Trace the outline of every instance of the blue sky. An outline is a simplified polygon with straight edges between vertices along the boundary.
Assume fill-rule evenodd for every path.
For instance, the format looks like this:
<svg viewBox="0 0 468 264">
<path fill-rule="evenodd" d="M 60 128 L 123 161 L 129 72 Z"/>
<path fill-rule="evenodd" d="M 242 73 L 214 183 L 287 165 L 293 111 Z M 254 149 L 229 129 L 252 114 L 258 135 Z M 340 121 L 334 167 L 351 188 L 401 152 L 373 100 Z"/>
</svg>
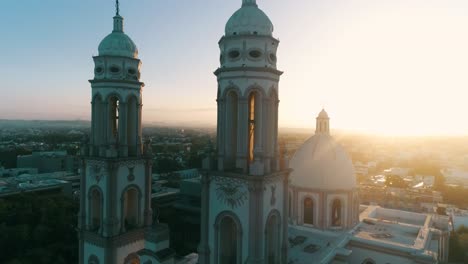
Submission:
<svg viewBox="0 0 468 264">
<path fill-rule="evenodd" d="M 374 133 L 405 134 L 468 134 L 468 122 L 464 122 L 467 111 L 466 103 L 468 82 L 466 75 L 468 68 L 468 1 L 460 0 L 258 0 L 259 5 L 271 19 L 275 26 L 274 36 L 281 40 L 278 54 L 279 68 L 285 72 L 280 85 L 280 126 L 295 127 L 313 127 L 316 114 L 325 106 L 332 117 L 332 127 Z M 5 0 L 0 3 L 0 29 L 4 36 L 0 42 L 3 102 L 0 106 L 0 118 L 19 119 L 89 119 L 90 86 L 88 82 L 93 73 L 92 56 L 97 54 L 98 43 L 112 30 L 112 17 L 115 12 L 113 0 Z M 125 19 L 125 30 L 138 46 L 143 64 L 142 79 L 146 84 L 144 91 L 144 122 L 215 124 L 216 79 L 212 73 L 218 66 L 219 50 L 217 44 L 224 31 L 224 25 L 232 13 L 241 6 L 241 0 L 175 0 L 167 1 L 145 0 L 121 0 L 121 14 Z"/>
</svg>

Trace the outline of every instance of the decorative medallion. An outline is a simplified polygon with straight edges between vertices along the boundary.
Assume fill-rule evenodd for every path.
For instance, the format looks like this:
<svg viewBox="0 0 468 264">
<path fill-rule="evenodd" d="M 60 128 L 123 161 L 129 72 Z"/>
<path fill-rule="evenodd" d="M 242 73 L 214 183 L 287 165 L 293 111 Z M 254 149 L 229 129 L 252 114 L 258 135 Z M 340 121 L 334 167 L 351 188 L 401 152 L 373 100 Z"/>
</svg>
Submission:
<svg viewBox="0 0 468 264">
<path fill-rule="evenodd" d="M 128 166 L 129 173 L 127 177 L 128 181 L 130 181 L 130 182 L 135 180 L 134 171 L 134 169 L 135 167 Z"/>
<path fill-rule="evenodd" d="M 276 194 L 275 196 L 276 190 L 276 185 L 272 185 L 271 188 L 271 198 L 270 203 L 273 207 L 275 205 L 276 201 Z"/>
<path fill-rule="evenodd" d="M 218 180 L 218 184 L 216 190 L 217 199 L 227 205 L 233 209 L 242 206 L 247 198 L 247 191 L 242 191 L 242 184 L 239 182 L 227 179 L 222 181 L 219 177 Z"/>
</svg>

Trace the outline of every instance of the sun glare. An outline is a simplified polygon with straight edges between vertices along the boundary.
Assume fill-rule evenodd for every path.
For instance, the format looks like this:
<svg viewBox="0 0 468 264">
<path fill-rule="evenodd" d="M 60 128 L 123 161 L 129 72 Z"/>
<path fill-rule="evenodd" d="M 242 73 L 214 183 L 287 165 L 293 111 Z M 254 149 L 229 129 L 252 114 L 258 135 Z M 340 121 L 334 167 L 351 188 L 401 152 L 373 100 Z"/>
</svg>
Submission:
<svg viewBox="0 0 468 264">
<path fill-rule="evenodd" d="M 309 47 L 302 47 L 303 54 L 302 67 L 286 68 L 282 99 L 282 119 L 285 125 L 312 127 L 314 115 L 323 106 L 331 111 L 332 127 L 373 133 L 403 135 L 448 134 L 463 134 L 468 132 L 468 125 L 462 120 L 468 82 L 466 77 L 468 56 L 468 24 L 462 13 L 446 2 L 428 1 L 353 1 L 354 5 L 345 13 L 329 13 L 320 25 L 311 26 L 307 35 Z M 282 47 L 282 56 L 291 49 Z M 292 60 L 286 58 L 286 64 L 293 64 Z"/>
</svg>

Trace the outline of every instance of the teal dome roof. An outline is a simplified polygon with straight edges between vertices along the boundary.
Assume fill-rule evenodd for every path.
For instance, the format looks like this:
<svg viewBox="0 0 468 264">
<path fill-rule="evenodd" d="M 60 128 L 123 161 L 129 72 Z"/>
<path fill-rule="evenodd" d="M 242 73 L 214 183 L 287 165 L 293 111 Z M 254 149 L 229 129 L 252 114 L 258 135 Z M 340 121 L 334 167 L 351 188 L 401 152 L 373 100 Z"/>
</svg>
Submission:
<svg viewBox="0 0 468 264">
<path fill-rule="evenodd" d="M 128 35 L 122 32 L 113 32 L 105 37 L 100 44 L 98 50 L 100 56 L 118 56 L 136 58 L 138 57 L 138 50 L 135 44 Z"/>
<path fill-rule="evenodd" d="M 123 18 L 118 15 L 114 17 L 114 28 L 113 32 L 105 37 L 98 46 L 99 56 L 119 56 L 133 58 L 138 58 L 138 51 L 137 47 L 130 37 L 123 32 Z"/>
<path fill-rule="evenodd" d="M 235 12 L 228 21 L 225 28 L 225 36 L 240 35 L 256 35 L 271 36 L 274 29 L 273 25 L 271 21 L 265 13 L 255 5 L 243 5 L 240 9 Z"/>
</svg>

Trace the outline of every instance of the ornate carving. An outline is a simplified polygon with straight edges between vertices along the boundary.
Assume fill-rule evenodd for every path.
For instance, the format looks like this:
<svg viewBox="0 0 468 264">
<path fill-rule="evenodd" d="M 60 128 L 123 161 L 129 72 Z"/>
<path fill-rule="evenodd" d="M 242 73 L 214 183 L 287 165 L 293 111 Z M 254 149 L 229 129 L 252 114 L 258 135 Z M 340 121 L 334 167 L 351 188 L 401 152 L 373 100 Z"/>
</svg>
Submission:
<svg viewBox="0 0 468 264">
<path fill-rule="evenodd" d="M 276 189 L 276 185 L 272 185 L 271 188 L 271 198 L 270 203 L 273 207 L 275 205 L 276 201 L 276 193 L 275 195 Z"/>
<path fill-rule="evenodd" d="M 98 165 L 92 165 L 92 169 L 94 174 L 94 177 L 97 183 L 99 183 L 102 178 L 104 177 L 104 173 L 102 167 Z"/>
<path fill-rule="evenodd" d="M 234 209 L 240 206 L 242 206 L 247 199 L 247 191 L 243 190 L 243 182 L 237 179 L 228 178 L 220 177 L 216 177 L 215 180 L 217 184 L 216 191 L 217 199 L 222 202 Z"/>
<path fill-rule="evenodd" d="M 134 170 L 135 166 L 128 166 L 129 173 L 127 177 L 128 181 L 132 182 L 133 181 L 135 180 Z"/>
<path fill-rule="evenodd" d="M 118 163 L 123 166 L 130 167 L 134 167 L 141 164 L 144 164 L 144 160 L 139 159 L 137 160 L 129 160 L 119 161 Z"/>
</svg>

